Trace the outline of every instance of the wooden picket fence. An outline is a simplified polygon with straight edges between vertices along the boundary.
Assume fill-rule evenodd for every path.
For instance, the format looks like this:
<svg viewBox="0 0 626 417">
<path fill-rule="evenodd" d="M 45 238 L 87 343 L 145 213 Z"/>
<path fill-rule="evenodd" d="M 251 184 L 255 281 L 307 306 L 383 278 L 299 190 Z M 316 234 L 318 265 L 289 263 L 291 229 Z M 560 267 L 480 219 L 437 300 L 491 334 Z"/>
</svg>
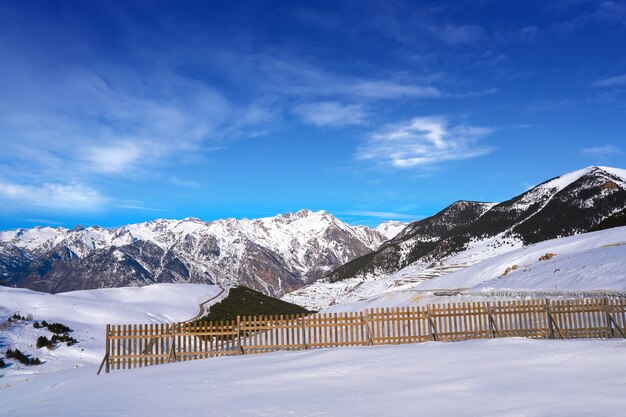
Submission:
<svg viewBox="0 0 626 417">
<path fill-rule="evenodd" d="M 489 302 L 473 302 L 394 308 L 376 308 L 360 312 L 322 313 L 307 316 L 303 315 L 240 317 L 231 321 L 160 324 L 106 325 L 106 353 L 98 372 L 132 368 L 218 356 L 260 353 L 282 350 L 296 350 L 350 346 L 364 346 L 438 341 L 447 342 L 473 339 L 506 337 L 549 338 L 599 338 L 626 337 L 626 299 L 598 299 L 556 300 L 525 300 Z"/>
</svg>

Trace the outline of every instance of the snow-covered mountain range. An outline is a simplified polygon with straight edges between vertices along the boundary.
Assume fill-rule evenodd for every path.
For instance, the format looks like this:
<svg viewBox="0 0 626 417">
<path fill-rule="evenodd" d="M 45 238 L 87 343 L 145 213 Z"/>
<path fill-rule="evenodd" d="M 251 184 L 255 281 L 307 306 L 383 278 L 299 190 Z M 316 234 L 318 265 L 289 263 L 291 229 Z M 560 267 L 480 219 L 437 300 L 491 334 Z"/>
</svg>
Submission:
<svg viewBox="0 0 626 417">
<path fill-rule="evenodd" d="M 462 268 L 493 256 L 539 241 L 581 233 L 604 223 L 619 223 L 626 209 L 626 170 L 604 167 L 589 167 L 544 182 L 522 194 L 502 203 L 459 201 L 430 217 L 406 225 L 399 222 L 387 222 L 374 229 L 363 226 L 350 226 L 324 211 L 314 212 L 307 210 L 267 218 L 248 220 L 225 219 L 208 222 L 193 218 L 181 220 L 159 220 L 109 229 L 98 227 L 68 229 L 47 227 L 0 232 L 0 284 L 51 292 L 175 282 L 217 284 L 223 286 L 242 284 L 270 295 L 279 296 L 310 284 L 323 285 L 346 280 L 366 281 L 397 273 L 407 267 L 412 271 L 437 270 L 436 275 Z"/>
<path fill-rule="evenodd" d="M 42 227 L 0 232 L 0 283 L 50 292 L 109 287 L 134 286 L 166 282 L 214 283 L 223 286 L 243 284 L 271 295 L 279 295 L 320 278 L 346 262 L 376 249 L 387 237 L 365 226 L 352 227 L 323 211 L 302 210 L 298 212 L 252 220 L 225 219 L 208 222 L 193 218 L 181 220 L 158 220 L 109 229 L 96 226 L 87 228 L 77 227 L 73 229 Z"/>
</svg>

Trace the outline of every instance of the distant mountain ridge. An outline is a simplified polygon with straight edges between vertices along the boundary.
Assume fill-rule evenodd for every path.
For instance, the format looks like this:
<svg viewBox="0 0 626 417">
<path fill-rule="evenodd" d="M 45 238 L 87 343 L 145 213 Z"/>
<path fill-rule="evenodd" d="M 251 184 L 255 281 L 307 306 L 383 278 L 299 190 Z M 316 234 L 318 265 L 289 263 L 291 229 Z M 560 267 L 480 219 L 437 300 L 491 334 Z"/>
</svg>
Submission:
<svg viewBox="0 0 626 417">
<path fill-rule="evenodd" d="M 0 283 L 51 292 L 108 287 L 143 285 L 164 282 L 216 283 L 223 286 L 244 285 L 275 296 L 313 282 L 347 261 L 376 249 L 386 238 L 381 234 L 365 226 L 352 227 L 324 211 L 301 210 L 297 212 L 266 218 L 249 220 L 228 219 L 205 222 L 199 219 L 169 220 L 162 219 L 110 229 L 95 227 L 73 229 L 42 227 L 4 232 L 0 232 Z"/>
<path fill-rule="evenodd" d="M 244 285 L 272 296 L 279 296 L 317 281 L 333 283 L 351 278 L 371 279 L 394 273 L 411 265 L 436 265 L 450 256 L 460 254 L 464 265 L 535 242 L 584 232 L 593 228 L 622 223 L 626 206 L 626 170 L 604 167 L 590 167 L 548 180 L 509 200 L 499 203 L 459 201 L 430 217 L 405 225 L 389 222 L 381 224 L 377 231 L 364 226 L 350 226 L 324 211 L 314 212 L 307 210 L 260 219 L 227 219 L 205 222 L 199 219 L 168 220 L 162 219 L 110 229 L 95 227 L 69 229 L 44 227 L 0 232 L 0 284 L 51 292 L 172 282 L 214 283 L 224 286 Z"/>
<path fill-rule="evenodd" d="M 411 223 L 397 236 L 385 243 L 377 250 L 348 262 L 329 274 L 328 281 L 333 282 L 355 277 L 365 277 L 372 278 L 390 274 L 416 262 L 435 262 L 447 256 L 474 248 L 485 247 L 519 246 L 554 238 L 568 236 L 587 231 L 608 218 L 613 219 L 626 208 L 626 170 L 613 167 L 589 167 L 550 179 L 511 199 L 500 203 L 486 203 L 462 201 L 457 202 L 431 217 Z"/>
</svg>

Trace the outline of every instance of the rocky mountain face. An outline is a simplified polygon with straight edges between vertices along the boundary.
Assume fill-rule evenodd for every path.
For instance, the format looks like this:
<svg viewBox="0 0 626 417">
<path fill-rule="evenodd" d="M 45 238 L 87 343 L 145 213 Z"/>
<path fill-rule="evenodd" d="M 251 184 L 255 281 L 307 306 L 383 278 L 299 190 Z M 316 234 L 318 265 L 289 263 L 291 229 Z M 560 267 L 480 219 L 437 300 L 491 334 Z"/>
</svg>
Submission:
<svg viewBox="0 0 626 417">
<path fill-rule="evenodd" d="M 382 276 L 396 271 L 424 256 L 434 249 L 441 241 L 466 227 L 481 216 L 495 204 L 466 201 L 458 201 L 431 217 L 411 223 L 407 226 L 396 236 L 385 243 L 377 250 L 355 259 L 343 265 L 331 273 L 327 278 L 333 282 L 357 276 Z"/>
<path fill-rule="evenodd" d="M 416 262 L 431 263 L 464 251 L 486 250 L 494 253 L 506 250 L 503 246 L 512 248 L 549 239 L 568 236 L 588 231 L 608 218 L 613 219 L 626 208 L 626 170 L 604 167 L 588 167 L 547 181 L 507 201 L 498 204 L 461 201 L 455 203 L 429 218 L 411 223 L 398 235 L 384 244 L 377 250 L 347 263 L 329 274 L 328 281 L 335 282 L 355 277 L 373 278 L 393 273 Z"/>
<path fill-rule="evenodd" d="M 23 287 L 49 292 L 56 292 L 107 287 L 134 286 L 165 282 L 216 283 L 223 286 L 242 284 L 270 295 L 277 296 L 319 279 L 346 262 L 370 252 L 387 240 L 382 234 L 363 226 L 351 227 L 324 211 L 317 212 L 303 211 L 263 219 L 243 220 L 228 219 L 206 222 L 192 218 L 181 220 L 158 220 L 111 229 L 97 227 L 68 229 L 47 227 L 0 232 L 0 284 Z"/>
</svg>

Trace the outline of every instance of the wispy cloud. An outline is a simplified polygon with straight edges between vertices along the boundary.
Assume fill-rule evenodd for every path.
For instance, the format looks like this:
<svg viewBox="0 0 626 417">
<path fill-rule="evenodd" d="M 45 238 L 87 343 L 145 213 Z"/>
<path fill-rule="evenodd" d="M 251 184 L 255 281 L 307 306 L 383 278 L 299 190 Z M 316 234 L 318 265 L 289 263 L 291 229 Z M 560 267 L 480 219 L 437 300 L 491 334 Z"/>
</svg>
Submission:
<svg viewBox="0 0 626 417">
<path fill-rule="evenodd" d="M 366 112 L 363 106 L 354 104 L 344 104 L 334 101 L 325 101 L 321 102 L 305 103 L 295 106 L 294 113 L 302 118 L 306 122 L 318 126 L 329 126 L 333 127 L 355 125 L 361 125 L 365 123 Z"/>
<path fill-rule="evenodd" d="M 438 98 L 445 94 L 440 89 L 433 85 L 392 78 L 360 77 L 330 70 L 314 62 L 310 62 L 299 56 L 268 54 L 260 54 L 244 59 L 237 55 L 227 55 L 223 57 L 221 64 L 228 68 L 237 68 L 242 78 L 249 74 L 255 74 L 255 84 L 249 88 L 287 97 L 295 96 L 300 97 L 306 96 L 315 97 L 340 97 L 353 99 L 380 100 L 407 98 Z"/>
<path fill-rule="evenodd" d="M 64 224 L 63 222 L 53 220 L 41 219 L 29 218 L 22 219 L 22 220 L 29 223 L 37 224 L 41 224 L 57 226 Z"/>
<path fill-rule="evenodd" d="M 163 209 L 148 207 L 139 205 L 131 204 L 122 204 L 120 205 L 116 205 L 115 208 L 118 208 L 132 210 L 144 211 L 153 212 L 165 212 L 168 210 Z"/>
<path fill-rule="evenodd" d="M 531 103 L 526 107 L 526 111 L 533 112 L 546 112 L 558 110 L 577 104 L 571 99 L 554 99 L 556 100 L 548 99 L 539 99 L 541 100 L 536 100 Z"/>
<path fill-rule="evenodd" d="M 7 182 L 0 180 L 0 201 L 7 206 L 18 205 L 24 208 L 41 208 L 71 211 L 95 211 L 103 209 L 107 202 L 107 198 L 103 196 L 96 190 L 87 186 L 79 184 L 69 184 L 47 183 L 40 186 L 25 185 Z"/>
<path fill-rule="evenodd" d="M 463 124 L 453 125 L 444 117 L 438 116 L 431 117 L 417 117 L 407 122 L 388 126 L 370 136 L 368 142 L 357 151 L 357 159 L 368 160 L 389 165 L 395 168 L 408 168 L 420 166 L 430 166 L 450 161 L 474 158 L 488 153 L 492 151 L 491 147 L 481 145 L 479 141 L 494 130 L 490 128 L 473 126 Z"/>
<path fill-rule="evenodd" d="M 198 182 L 198 181 L 180 178 L 175 176 L 171 176 L 168 181 L 173 185 L 180 187 L 193 188 L 198 189 L 202 187 L 202 183 Z"/>
<path fill-rule="evenodd" d="M 353 210 L 351 211 L 338 212 L 337 214 L 344 215 L 352 216 L 367 217 L 379 219 L 394 219 L 415 220 L 420 219 L 426 217 L 422 215 L 407 214 L 403 213 L 386 212 L 382 211 L 367 211 Z"/>
<path fill-rule="evenodd" d="M 440 27 L 432 27 L 431 32 L 438 38 L 448 44 L 453 46 L 465 44 L 473 44 L 479 41 L 485 37 L 484 31 L 480 26 L 472 25 L 463 25 L 447 24 Z"/>
<path fill-rule="evenodd" d="M 581 150 L 582 153 L 588 155 L 588 156 L 601 157 L 616 155 L 620 155 L 622 152 L 618 147 L 609 144 L 605 144 L 600 146 L 585 148 Z"/>
<path fill-rule="evenodd" d="M 143 152 L 138 143 L 125 143 L 119 145 L 100 147 L 93 147 L 88 150 L 87 155 L 87 160 L 90 164 L 92 169 L 97 172 L 106 173 L 116 173 L 127 172 L 140 158 Z"/>
<path fill-rule="evenodd" d="M 594 81 L 591 85 L 595 87 L 608 87 L 621 86 L 626 85 L 626 74 L 616 76 L 607 78 L 605 78 Z"/>
</svg>

